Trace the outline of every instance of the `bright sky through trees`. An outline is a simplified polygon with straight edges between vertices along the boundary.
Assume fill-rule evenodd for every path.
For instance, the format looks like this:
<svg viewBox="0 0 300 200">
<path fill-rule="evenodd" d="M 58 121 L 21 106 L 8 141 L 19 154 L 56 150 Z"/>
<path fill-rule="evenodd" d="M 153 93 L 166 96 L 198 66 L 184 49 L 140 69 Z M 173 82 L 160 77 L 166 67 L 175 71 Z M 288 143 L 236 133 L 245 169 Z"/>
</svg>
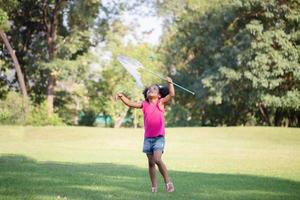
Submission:
<svg viewBox="0 0 300 200">
<path fill-rule="evenodd" d="M 139 42 L 146 42 L 154 45 L 158 45 L 160 37 L 162 34 L 162 30 L 163 18 L 157 15 L 155 8 L 146 3 L 140 4 L 142 5 L 132 6 L 136 3 L 136 0 L 131 0 L 127 1 L 121 0 L 115 2 L 119 4 L 124 3 L 134 8 L 129 10 L 124 10 L 122 14 L 119 17 L 120 21 L 121 21 L 127 26 L 132 28 L 132 30 L 124 39 L 125 44 L 130 43 L 135 44 Z M 110 0 L 103 0 L 102 2 L 105 7 L 109 7 L 113 5 Z"/>
</svg>

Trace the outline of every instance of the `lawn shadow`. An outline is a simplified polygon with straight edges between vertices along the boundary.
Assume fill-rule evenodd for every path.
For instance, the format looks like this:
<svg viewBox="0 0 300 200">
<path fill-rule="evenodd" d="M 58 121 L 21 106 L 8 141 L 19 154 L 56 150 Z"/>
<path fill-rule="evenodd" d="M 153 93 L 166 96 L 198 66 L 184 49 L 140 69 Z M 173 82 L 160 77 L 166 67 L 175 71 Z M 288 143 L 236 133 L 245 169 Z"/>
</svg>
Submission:
<svg viewBox="0 0 300 200">
<path fill-rule="evenodd" d="M 95 199 L 173 199 L 199 199 L 204 200 L 237 199 L 245 200 L 256 199 L 268 199 L 273 200 L 282 199 L 286 200 L 291 199 L 300 199 L 300 182 L 292 181 L 278 178 L 254 176 L 238 174 L 214 174 L 189 172 L 169 171 L 172 177 L 176 187 L 176 191 L 170 195 L 165 192 L 160 178 L 160 185 L 158 194 L 151 194 L 149 191 L 149 181 L 147 169 L 126 165 L 96 163 L 86 164 L 55 162 L 38 162 L 28 157 L 17 155 L 2 155 L 0 158 L 0 199 L 82 199 L 86 200 Z"/>
</svg>

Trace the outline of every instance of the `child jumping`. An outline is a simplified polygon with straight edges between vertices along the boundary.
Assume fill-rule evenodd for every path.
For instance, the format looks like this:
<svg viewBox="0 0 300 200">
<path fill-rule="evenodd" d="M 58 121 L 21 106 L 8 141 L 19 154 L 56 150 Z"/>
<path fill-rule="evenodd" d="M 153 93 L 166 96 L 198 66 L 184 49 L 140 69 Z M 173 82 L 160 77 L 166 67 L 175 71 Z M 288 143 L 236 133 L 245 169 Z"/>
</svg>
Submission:
<svg viewBox="0 0 300 200">
<path fill-rule="evenodd" d="M 169 103 L 175 95 L 175 91 L 172 80 L 169 76 L 166 79 L 168 83 L 168 89 L 166 90 L 158 85 L 153 85 L 145 89 L 143 93 L 146 101 L 138 102 L 131 102 L 126 96 L 121 93 L 117 94 L 117 98 L 121 99 L 124 104 L 130 107 L 135 108 L 140 108 L 143 110 L 144 118 L 144 139 L 143 152 L 146 153 L 148 160 L 149 174 L 151 181 L 151 192 L 157 192 L 156 165 L 157 165 L 160 172 L 164 180 L 167 192 L 174 192 L 174 186 L 169 177 L 167 168 L 161 158 L 164 151 L 165 141 L 165 118 L 164 120 L 165 105 Z"/>
</svg>

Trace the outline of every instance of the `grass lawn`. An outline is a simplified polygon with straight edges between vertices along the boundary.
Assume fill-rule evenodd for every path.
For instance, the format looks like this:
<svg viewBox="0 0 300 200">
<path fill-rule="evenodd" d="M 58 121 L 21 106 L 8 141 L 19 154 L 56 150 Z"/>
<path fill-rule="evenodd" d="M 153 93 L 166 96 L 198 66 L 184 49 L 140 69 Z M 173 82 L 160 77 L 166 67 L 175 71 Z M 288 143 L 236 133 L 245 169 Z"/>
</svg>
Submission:
<svg viewBox="0 0 300 200">
<path fill-rule="evenodd" d="M 148 176 L 146 156 L 142 153 L 143 129 L 112 129 L 73 127 L 28 127 L 0 126 L 0 199 L 114 199 L 170 199 L 174 200 L 197 199 L 206 200 L 239 199 L 243 200 L 254 199 L 286 200 L 291 199 L 300 200 L 300 129 L 284 128 L 244 127 L 212 128 L 167 128 L 166 148 L 163 157 L 175 186 L 175 193 L 167 194 L 164 190 L 163 180 L 159 178 L 159 190 L 157 194 L 150 194 L 150 181 Z"/>
</svg>

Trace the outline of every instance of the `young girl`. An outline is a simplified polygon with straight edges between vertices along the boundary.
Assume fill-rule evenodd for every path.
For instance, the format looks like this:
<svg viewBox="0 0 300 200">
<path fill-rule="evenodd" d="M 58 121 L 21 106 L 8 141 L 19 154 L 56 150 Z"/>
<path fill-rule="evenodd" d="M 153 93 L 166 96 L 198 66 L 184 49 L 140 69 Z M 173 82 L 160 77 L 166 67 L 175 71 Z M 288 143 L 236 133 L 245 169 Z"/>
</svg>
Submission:
<svg viewBox="0 0 300 200">
<path fill-rule="evenodd" d="M 167 192 L 174 192 L 174 186 L 169 177 L 167 168 L 162 160 L 162 154 L 164 150 L 165 142 L 165 123 L 164 114 L 165 110 L 164 108 L 166 104 L 168 104 L 175 95 L 175 91 L 171 77 L 167 77 L 168 86 L 167 90 L 159 87 L 159 85 L 153 85 L 145 89 L 143 93 L 145 97 L 145 101 L 139 103 L 137 102 L 132 102 L 125 96 L 121 93 L 117 94 L 117 97 L 126 105 L 133 108 L 142 108 L 144 115 L 144 139 L 143 152 L 146 153 L 148 159 L 149 173 L 152 185 L 151 190 L 153 192 L 157 192 L 156 165 L 158 166 L 160 172 L 163 177 L 166 187 Z"/>
</svg>

